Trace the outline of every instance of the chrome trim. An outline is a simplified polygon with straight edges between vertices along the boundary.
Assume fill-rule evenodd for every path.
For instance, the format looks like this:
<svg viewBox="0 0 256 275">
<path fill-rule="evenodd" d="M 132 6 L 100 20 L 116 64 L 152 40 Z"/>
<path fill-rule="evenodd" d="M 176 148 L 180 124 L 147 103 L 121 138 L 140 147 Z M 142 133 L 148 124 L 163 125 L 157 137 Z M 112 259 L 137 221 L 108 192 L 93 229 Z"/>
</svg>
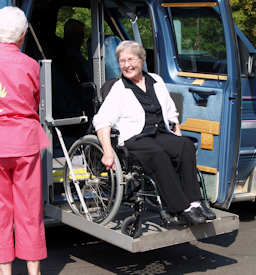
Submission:
<svg viewBox="0 0 256 275">
<path fill-rule="evenodd" d="M 238 153 L 240 153 L 240 155 L 249 154 L 255 154 L 256 152 L 256 150 L 242 150 Z"/>
<path fill-rule="evenodd" d="M 255 128 L 256 130 L 256 121 L 242 121 L 242 129 L 254 129 Z"/>
</svg>

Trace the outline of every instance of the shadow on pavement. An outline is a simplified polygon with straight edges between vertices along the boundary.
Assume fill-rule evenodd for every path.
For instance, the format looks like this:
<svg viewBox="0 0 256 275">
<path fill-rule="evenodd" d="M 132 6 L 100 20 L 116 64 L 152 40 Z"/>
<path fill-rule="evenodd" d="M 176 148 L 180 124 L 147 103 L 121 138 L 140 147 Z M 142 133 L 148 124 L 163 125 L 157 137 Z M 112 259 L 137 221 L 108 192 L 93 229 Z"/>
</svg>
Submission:
<svg viewBox="0 0 256 275">
<path fill-rule="evenodd" d="M 189 243 L 182 244 L 142 253 L 133 254 L 70 227 L 66 226 L 47 228 L 46 232 L 48 248 L 48 258 L 41 263 L 42 275 L 67 274 L 73 275 L 80 274 L 149 274 L 153 275 L 158 274 L 183 274 L 195 272 L 203 272 L 223 266 L 233 265 L 238 262 L 234 259 L 227 257 L 201 249 L 196 246 Z M 209 238 L 213 244 L 216 241 L 225 246 L 234 241 L 235 235 L 224 234 L 226 235 Z M 16 259 L 13 268 L 13 274 L 26 274 L 26 262 Z"/>
<path fill-rule="evenodd" d="M 204 272 L 236 264 L 237 260 L 230 257 L 223 256 L 223 253 L 218 253 L 218 248 L 215 249 L 215 253 L 203 249 L 204 245 L 211 244 L 225 249 L 233 244 L 237 238 L 238 230 L 231 233 L 203 239 L 198 242 L 194 242 L 181 244 L 147 252 L 134 254 L 128 252 L 68 226 L 61 226 L 46 229 L 48 252 L 48 258 L 41 263 L 42 275 L 54 275 L 58 274 L 65 275 L 91 274 L 95 275 L 116 274 L 129 274 L 133 275 L 140 274 L 148 274 L 152 275 L 161 274 L 190 274 Z M 256 210 L 255 203 L 249 202 L 233 203 L 228 211 L 239 215 L 240 222 L 246 222 L 255 219 L 256 215 Z M 25 261 L 15 259 L 13 267 L 13 275 L 18 275 L 27 274 Z"/>
</svg>

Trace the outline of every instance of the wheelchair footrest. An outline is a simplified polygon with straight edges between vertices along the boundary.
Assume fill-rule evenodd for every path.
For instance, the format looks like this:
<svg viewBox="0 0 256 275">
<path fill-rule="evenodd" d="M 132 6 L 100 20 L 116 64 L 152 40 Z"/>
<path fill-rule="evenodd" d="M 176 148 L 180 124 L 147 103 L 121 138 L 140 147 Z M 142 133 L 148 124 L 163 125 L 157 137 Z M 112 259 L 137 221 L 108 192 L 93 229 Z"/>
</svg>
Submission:
<svg viewBox="0 0 256 275">
<path fill-rule="evenodd" d="M 179 221 L 176 215 L 171 215 L 164 210 L 161 210 L 160 213 L 160 219 L 161 217 L 160 225 L 161 227 L 170 228 L 179 227 L 187 225 L 187 222 Z"/>
<path fill-rule="evenodd" d="M 131 208 L 134 208 L 134 202 L 124 202 L 123 205 Z"/>
<path fill-rule="evenodd" d="M 130 203 L 130 202 L 134 203 L 136 201 L 137 197 L 135 196 L 129 197 L 125 197 L 125 195 L 123 201 L 126 203 Z"/>
<path fill-rule="evenodd" d="M 160 212 L 160 216 L 161 220 L 167 220 L 168 218 L 168 214 L 167 216 L 166 210 L 161 210 Z"/>
</svg>

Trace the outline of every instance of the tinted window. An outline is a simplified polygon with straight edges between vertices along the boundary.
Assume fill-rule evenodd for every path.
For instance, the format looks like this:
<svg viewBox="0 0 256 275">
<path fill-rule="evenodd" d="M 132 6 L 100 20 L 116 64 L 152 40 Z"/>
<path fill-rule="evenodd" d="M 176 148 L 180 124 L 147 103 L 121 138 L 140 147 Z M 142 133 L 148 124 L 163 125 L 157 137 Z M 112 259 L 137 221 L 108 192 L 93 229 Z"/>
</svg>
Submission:
<svg viewBox="0 0 256 275">
<path fill-rule="evenodd" d="M 167 8 L 171 19 L 171 23 L 175 33 L 177 52 L 177 57 L 179 62 L 180 68 L 184 71 L 225 74 L 227 73 L 226 60 L 226 48 L 223 27 L 219 13 L 213 8 L 206 7 L 192 8 L 178 8 Z"/>
</svg>

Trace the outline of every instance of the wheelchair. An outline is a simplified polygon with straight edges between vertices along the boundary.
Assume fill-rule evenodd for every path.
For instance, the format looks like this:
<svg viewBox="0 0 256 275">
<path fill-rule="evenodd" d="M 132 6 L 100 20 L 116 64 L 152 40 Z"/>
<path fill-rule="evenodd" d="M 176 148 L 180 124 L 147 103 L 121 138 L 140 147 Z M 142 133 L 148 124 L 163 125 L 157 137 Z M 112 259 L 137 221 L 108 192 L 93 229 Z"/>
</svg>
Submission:
<svg viewBox="0 0 256 275">
<path fill-rule="evenodd" d="M 123 222 L 121 228 L 122 233 L 137 239 L 142 233 L 142 225 L 140 219 L 141 212 L 147 209 L 160 213 L 160 225 L 164 227 L 168 227 L 169 220 L 168 215 L 159 195 L 154 180 L 144 173 L 137 159 L 129 155 L 129 153 L 126 147 L 117 145 L 118 131 L 111 130 L 111 139 L 115 160 L 115 170 L 106 170 L 106 168 L 101 162 L 103 154 L 103 150 L 99 141 L 91 126 L 88 131 L 88 134 L 74 142 L 69 151 L 69 156 L 76 179 L 76 183 L 74 183 L 69 167 L 66 162 L 64 167 L 63 180 L 66 198 L 72 211 L 76 214 L 82 217 L 86 218 L 82 204 L 77 193 L 77 188 L 74 184 L 79 184 L 80 189 L 92 221 L 100 224 L 104 226 L 113 220 L 122 205 L 134 208 L 134 214 L 126 218 Z M 207 201 L 207 196 L 202 173 L 198 170 L 198 178 L 202 191 L 204 200 Z"/>
</svg>

